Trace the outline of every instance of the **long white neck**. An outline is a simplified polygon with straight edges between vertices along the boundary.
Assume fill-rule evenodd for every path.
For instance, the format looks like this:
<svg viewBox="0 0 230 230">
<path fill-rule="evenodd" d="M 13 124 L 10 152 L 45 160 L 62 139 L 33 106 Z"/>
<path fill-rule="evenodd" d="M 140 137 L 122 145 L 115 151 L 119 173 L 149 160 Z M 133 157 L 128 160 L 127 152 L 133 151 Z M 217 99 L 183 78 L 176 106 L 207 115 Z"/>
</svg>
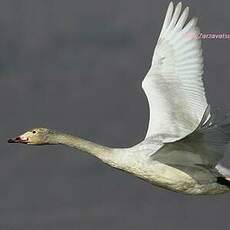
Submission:
<svg viewBox="0 0 230 230">
<path fill-rule="evenodd" d="M 49 139 L 49 144 L 60 144 L 69 146 L 75 148 L 93 155 L 102 160 L 112 154 L 112 149 L 108 147 L 97 144 L 87 140 L 85 140 L 81 138 L 72 136 L 72 135 L 61 133 L 55 133 L 51 135 Z"/>
</svg>

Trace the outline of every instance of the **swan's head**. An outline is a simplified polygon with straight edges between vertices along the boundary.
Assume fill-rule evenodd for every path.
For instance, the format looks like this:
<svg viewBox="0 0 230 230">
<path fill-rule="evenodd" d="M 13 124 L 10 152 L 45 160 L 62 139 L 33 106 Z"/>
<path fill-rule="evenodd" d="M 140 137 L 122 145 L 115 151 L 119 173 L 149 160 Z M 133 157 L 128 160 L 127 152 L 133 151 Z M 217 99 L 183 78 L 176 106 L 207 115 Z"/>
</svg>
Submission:
<svg viewBox="0 0 230 230">
<path fill-rule="evenodd" d="M 53 132 L 46 128 L 35 128 L 33 129 L 28 131 L 23 134 L 18 136 L 19 137 L 13 138 L 8 140 L 9 143 L 19 143 L 35 145 L 42 145 L 49 144 L 49 138 L 51 134 Z"/>
</svg>

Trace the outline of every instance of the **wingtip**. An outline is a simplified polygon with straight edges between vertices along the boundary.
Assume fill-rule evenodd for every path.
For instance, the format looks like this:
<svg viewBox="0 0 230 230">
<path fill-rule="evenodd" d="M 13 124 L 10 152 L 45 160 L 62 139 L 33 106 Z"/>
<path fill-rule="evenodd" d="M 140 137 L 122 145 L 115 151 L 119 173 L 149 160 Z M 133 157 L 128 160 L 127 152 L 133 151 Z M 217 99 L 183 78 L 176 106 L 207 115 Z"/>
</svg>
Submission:
<svg viewBox="0 0 230 230">
<path fill-rule="evenodd" d="M 180 2 L 176 5 L 175 9 L 176 9 L 180 12 L 181 12 L 182 6 L 182 2 Z"/>
<path fill-rule="evenodd" d="M 184 11 L 188 13 L 189 11 L 189 6 L 186 6 L 184 10 Z"/>
<path fill-rule="evenodd" d="M 188 6 L 186 6 L 183 12 L 185 18 L 187 19 L 189 15 L 189 10 L 190 10 Z"/>
<path fill-rule="evenodd" d="M 169 6 L 168 4 L 168 8 L 173 8 L 174 4 L 173 5 L 173 1 L 170 1 Z"/>
</svg>

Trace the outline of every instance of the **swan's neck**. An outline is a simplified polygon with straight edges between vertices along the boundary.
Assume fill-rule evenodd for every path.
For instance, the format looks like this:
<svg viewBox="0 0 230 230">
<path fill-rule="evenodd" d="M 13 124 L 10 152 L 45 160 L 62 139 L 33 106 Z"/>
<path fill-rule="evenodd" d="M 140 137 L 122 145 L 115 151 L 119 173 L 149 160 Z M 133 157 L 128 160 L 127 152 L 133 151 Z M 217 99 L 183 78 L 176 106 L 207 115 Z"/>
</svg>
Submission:
<svg viewBox="0 0 230 230">
<path fill-rule="evenodd" d="M 55 133 L 51 135 L 49 139 L 49 144 L 60 144 L 69 146 L 80 150 L 91 154 L 101 159 L 105 158 L 109 155 L 111 154 L 112 150 L 111 148 L 103 146 L 81 138 L 66 134 L 62 133 Z"/>
</svg>

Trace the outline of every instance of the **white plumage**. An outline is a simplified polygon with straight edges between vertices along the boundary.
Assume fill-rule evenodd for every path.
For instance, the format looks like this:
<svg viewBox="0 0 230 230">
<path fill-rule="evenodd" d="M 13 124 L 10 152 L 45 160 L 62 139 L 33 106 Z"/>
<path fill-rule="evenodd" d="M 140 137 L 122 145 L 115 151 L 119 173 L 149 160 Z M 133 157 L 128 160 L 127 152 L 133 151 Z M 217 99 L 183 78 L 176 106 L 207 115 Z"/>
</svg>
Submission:
<svg viewBox="0 0 230 230">
<path fill-rule="evenodd" d="M 193 132 L 199 125 L 203 115 L 208 105 L 206 100 L 204 88 L 202 80 L 203 68 L 203 60 L 200 40 L 198 39 L 199 31 L 196 25 L 198 19 L 192 18 L 186 25 L 186 20 L 188 17 L 189 9 L 187 6 L 182 13 L 182 3 L 177 4 L 174 13 L 172 1 L 169 5 L 161 32 L 155 49 L 152 61 L 152 65 L 148 73 L 143 82 L 143 88 L 148 98 L 150 110 L 150 118 L 148 130 L 146 137 L 156 136 L 164 142 L 171 142 L 182 138 Z"/>
</svg>

